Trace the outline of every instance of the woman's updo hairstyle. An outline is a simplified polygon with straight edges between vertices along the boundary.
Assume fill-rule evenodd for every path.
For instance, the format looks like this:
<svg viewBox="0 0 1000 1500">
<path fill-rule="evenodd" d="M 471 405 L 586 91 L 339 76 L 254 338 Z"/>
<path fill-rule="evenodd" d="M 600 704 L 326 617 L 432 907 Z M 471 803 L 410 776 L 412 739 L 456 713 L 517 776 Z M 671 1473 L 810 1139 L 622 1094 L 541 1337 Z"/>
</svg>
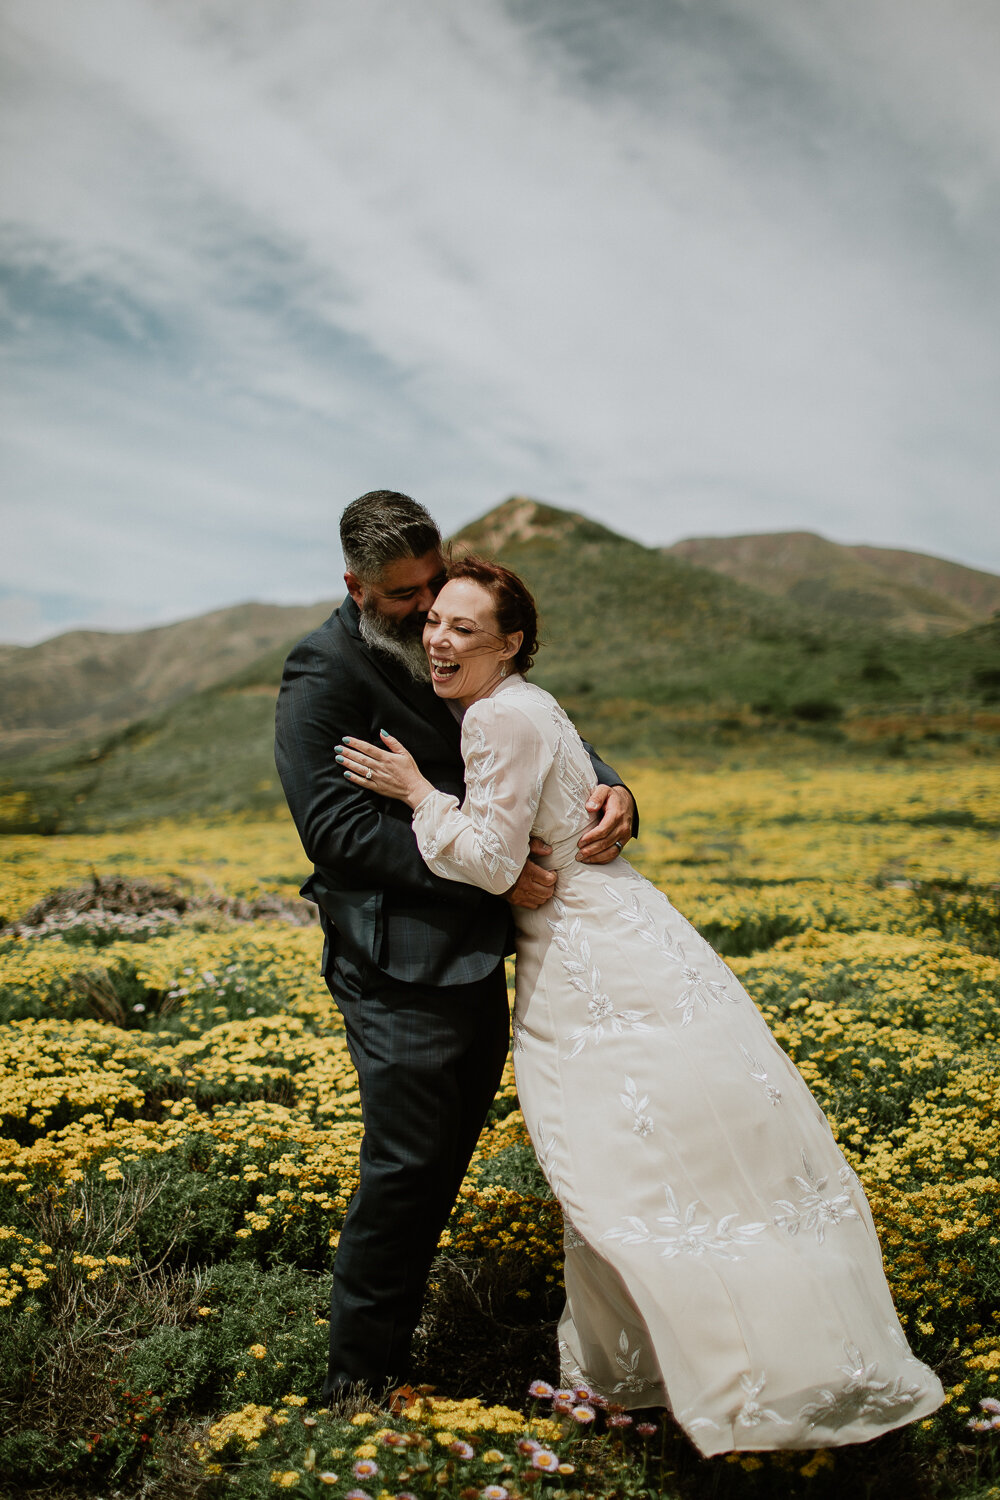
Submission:
<svg viewBox="0 0 1000 1500">
<path fill-rule="evenodd" d="M 477 583 L 488 591 L 492 599 L 500 634 L 507 636 L 521 631 L 523 637 L 521 645 L 511 661 L 511 669 L 523 674 L 529 671 L 533 663 L 533 655 L 538 649 L 538 623 L 535 602 L 524 582 L 514 573 L 501 565 L 471 554 L 449 561 L 446 572 L 448 579 L 467 579 Z"/>
</svg>

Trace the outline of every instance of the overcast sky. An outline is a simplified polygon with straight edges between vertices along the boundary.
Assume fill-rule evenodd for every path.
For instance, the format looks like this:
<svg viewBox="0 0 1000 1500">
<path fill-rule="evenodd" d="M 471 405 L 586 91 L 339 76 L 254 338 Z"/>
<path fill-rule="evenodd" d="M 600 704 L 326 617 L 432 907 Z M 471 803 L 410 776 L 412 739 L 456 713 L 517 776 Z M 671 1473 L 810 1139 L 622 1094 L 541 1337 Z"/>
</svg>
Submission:
<svg viewBox="0 0 1000 1500">
<path fill-rule="evenodd" d="M 517 491 L 585 512 L 650 545 L 698 535 L 810 528 L 838 540 L 911 547 L 1000 572 L 1000 5 L 991 0 L 252 0 L 0 0 L 0 140 L 3 149 L 2 302 L 6 354 L 0 640 L 31 641 L 80 624 L 132 629 L 245 599 L 304 602 L 340 591 L 336 520 L 345 502 L 370 487 L 401 488 L 427 503 L 450 531 Z"/>
</svg>

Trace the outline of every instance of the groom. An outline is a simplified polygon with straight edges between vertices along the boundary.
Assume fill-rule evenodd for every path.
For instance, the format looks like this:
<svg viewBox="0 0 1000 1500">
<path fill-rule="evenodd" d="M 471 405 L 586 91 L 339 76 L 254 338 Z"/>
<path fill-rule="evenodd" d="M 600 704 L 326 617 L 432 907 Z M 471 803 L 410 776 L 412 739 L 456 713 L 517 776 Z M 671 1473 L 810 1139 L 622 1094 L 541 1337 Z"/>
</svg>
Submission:
<svg viewBox="0 0 1000 1500">
<path fill-rule="evenodd" d="M 529 859 L 505 900 L 431 874 L 420 858 L 406 805 L 353 789 L 336 764 L 334 746 L 348 735 L 375 742 L 384 728 L 404 743 L 434 786 L 461 799 L 464 793 L 459 721 L 447 703 L 434 695 L 421 642 L 423 622 L 445 575 L 440 532 L 426 510 L 404 494 L 374 490 L 346 507 L 340 525 L 348 598 L 321 627 L 294 648 L 285 665 L 276 718 L 276 762 L 292 815 L 314 870 L 301 892 L 318 904 L 324 934 L 323 973 L 345 1021 L 347 1041 L 359 1080 L 364 1127 L 358 1191 L 350 1204 L 335 1257 L 325 1403 L 358 1388 L 379 1396 L 404 1377 L 431 1261 L 501 1077 L 508 1044 L 508 1011 L 503 956 L 513 950 L 509 903 L 535 909 L 551 897 L 556 877 Z M 595 864 L 613 859 L 637 826 L 633 799 L 615 774 L 591 752 L 597 788 L 587 807 L 603 816 L 580 840 L 580 858 Z"/>
</svg>

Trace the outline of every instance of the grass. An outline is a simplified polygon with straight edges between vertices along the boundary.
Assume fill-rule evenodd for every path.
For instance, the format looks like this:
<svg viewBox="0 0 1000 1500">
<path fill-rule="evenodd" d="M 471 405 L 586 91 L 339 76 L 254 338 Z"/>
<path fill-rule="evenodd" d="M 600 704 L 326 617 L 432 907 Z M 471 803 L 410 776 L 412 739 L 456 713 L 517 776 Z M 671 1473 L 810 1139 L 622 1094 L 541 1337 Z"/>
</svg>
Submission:
<svg viewBox="0 0 1000 1500">
<path fill-rule="evenodd" d="M 1000 973 L 996 880 L 1000 787 L 995 765 L 966 742 L 914 741 L 905 757 L 836 743 L 793 758 L 706 742 L 668 768 L 640 759 L 627 767 L 644 815 L 636 861 L 727 955 L 821 1102 L 871 1198 L 899 1311 L 917 1353 L 940 1370 L 950 1401 L 930 1422 L 853 1450 L 702 1461 L 667 1422 L 653 1430 L 579 1428 L 564 1419 L 531 1437 L 528 1381 L 557 1375 L 553 1335 L 561 1301 L 559 1217 L 524 1132 L 509 1071 L 439 1252 L 417 1341 L 415 1376 L 437 1392 L 394 1417 L 315 1409 L 325 1356 L 329 1264 L 356 1175 L 360 1106 L 341 1026 L 317 973 L 318 933 L 279 919 L 305 867 L 287 819 L 236 815 L 93 834 L 7 837 L 0 908 L 8 922 L 34 908 L 32 926 L 0 935 L 0 1465 L 12 1492 L 50 1500 L 344 1494 L 347 1488 L 470 1497 L 497 1483 L 513 1494 L 791 1500 L 907 1492 L 921 1500 L 997 1500 L 997 1437 L 969 1431 L 982 1399 L 1000 1396 L 1000 1278 L 998 1274 Z M 555 1455 L 549 1478 L 516 1446 L 530 1437 Z M 364 1485 L 352 1469 L 369 1462 L 381 1472 Z"/>
</svg>

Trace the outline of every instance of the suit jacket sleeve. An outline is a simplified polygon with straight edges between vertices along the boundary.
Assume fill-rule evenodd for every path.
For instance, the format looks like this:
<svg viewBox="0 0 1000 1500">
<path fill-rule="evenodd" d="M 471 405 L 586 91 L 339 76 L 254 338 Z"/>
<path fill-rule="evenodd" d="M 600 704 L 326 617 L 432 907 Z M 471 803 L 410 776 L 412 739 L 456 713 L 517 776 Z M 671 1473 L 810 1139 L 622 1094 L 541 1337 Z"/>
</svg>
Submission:
<svg viewBox="0 0 1000 1500">
<path fill-rule="evenodd" d="M 474 907 L 484 899 L 480 891 L 470 886 L 461 887 L 430 872 L 419 854 L 407 808 L 351 786 L 335 759 L 334 747 L 347 734 L 370 740 L 376 736 L 366 710 L 367 685 L 351 671 L 351 664 L 322 647 L 315 637 L 309 637 L 293 649 L 286 662 L 276 715 L 275 760 L 292 816 L 307 856 L 343 889 L 379 889 L 431 894 Z"/>
</svg>

